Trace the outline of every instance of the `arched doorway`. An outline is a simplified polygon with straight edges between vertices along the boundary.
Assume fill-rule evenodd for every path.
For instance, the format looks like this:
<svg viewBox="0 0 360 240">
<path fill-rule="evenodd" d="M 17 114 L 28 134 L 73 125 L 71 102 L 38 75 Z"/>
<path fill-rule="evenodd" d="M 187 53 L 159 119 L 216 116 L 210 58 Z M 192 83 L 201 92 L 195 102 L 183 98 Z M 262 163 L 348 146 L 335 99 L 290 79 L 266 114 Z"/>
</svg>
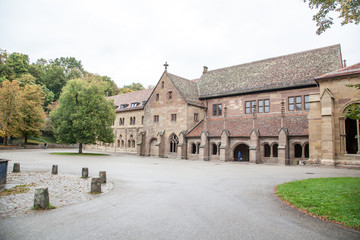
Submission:
<svg viewBox="0 0 360 240">
<path fill-rule="evenodd" d="M 239 145 L 235 147 L 234 152 L 234 161 L 249 161 L 249 146 L 248 146 L 245 144 L 239 144 Z M 240 160 L 239 158 L 240 156 Z"/>
<path fill-rule="evenodd" d="M 358 123 L 359 125 L 358 121 L 348 118 L 347 117 L 345 121 L 346 141 L 346 152 L 349 154 L 357 154 L 358 150 L 358 139 L 356 138 L 357 132 L 358 127 L 359 129 Z"/>
</svg>

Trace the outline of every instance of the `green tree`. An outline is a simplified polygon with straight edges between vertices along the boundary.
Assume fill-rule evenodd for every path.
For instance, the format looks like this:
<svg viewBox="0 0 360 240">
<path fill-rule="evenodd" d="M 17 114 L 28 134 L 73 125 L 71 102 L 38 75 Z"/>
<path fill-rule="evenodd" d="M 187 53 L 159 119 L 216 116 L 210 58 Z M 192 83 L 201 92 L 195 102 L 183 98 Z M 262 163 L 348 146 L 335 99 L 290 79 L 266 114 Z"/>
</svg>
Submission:
<svg viewBox="0 0 360 240">
<path fill-rule="evenodd" d="M 24 143 L 27 144 L 28 137 L 37 137 L 41 134 L 40 130 L 44 127 L 45 116 L 43 108 L 43 93 L 41 89 L 41 86 L 37 85 L 32 85 L 28 84 L 23 88 L 22 97 L 22 102 L 20 106 L 21 115 L 20 120 L 19 129 L 24 139 Z"/>
<path fill-rule="evenodd" d="M 105 99 L 105 90 L 103 82 L 92 76 L 88 76 L 81 79 L 70 80 L 66 85 L 61 94 L 58 107 L 49 114 L 52 122 L 56 139 L 62 143 L 72 144 L 79 143 L 79 153 L 82 153 L 82 144 L 94 144 L 98 141 L 106 143 L 112 143 L 114 140 L 114 135 L 111 127 L 115 119 L 115 106 L 113 102 Z"/>
<path fill-rule="evenodd" d="M 0 133 L 3 138 L 4 136 L 4 145 L 7 145 L 7 138 L 10 136 L 16 137 L 20 136 L 19 128 L 19 124 L 21 116 L 20 106 L 21 104 L 21 97 L 22 99 L 20 87 L 16 80 L 12 81 L 6 80 L 2 82 L 0 89 L 0 127 L 1 131 Z"/>
<path fill-rule="evenodd" d="M 107 94 L 107 96 L 113 96 L 119 94 L 119 89 L 117 85 L 115 83 L 110 77 L 107 76 L 103 76 L 101 77 L 103 81 L 107 83 L 107 87 L 105 91 Z"/>
<path fill-rule="evenodd" d="M 13 79 L 15 78 L 15 74 L 12 68 L 7 64 L 8 54 L 6 50 L 4 50 L 0 49 L 0 83 L 7 79 Z"/>
<path fill-rule="evenodd" d="M 123 88 L 127 88 L 132 90 L 134 91 L 143 90 L 145 89 L 143 85 L 140 83 L 133 83 L 129 85 L 124 85 Z"/>
<path fill-rule="evenodd" d="M 312 9 L 319 9 L 319 12 L 313 16 L 313 20 L 316 21 L 316 26 L 318 26 L 316 33 L 319 35 L 324 32 L 329 28 L 330 28 L 333 23 L 333 18 L 329 16 L 330 12 L 334 11 L 340 13 L 339 18 L 342 20 L 341 25 L 346 25 L 344 24 L 352 23 L 359 24 L 360 20 L 360 0 L 309 0 L 309 7 Z M 304 0 L 305 3 L 307 0 Z"/>
<path fill-rule="evenodd" d="M 19 78 L 22 74 L 28 73 L 29 69 L 29 59 L 28 55 L 20 53 L 16 53 L 16 52 L 9 55 L 6 61 L 6 64 L 13 70 L 15 74 L 15 78 Z M 12 80 L 14 79 L 10 79 L 8 80 Z"/>
<path fill-rule="evenodd" d="M 44 85 L 51 91 L 54 93 L 54 98 L 56 101 L 59 97 L 62 89 L 65 85 L 67 81 L 66 75 L 63 67 L 56 65 L 48 65 L 45 69 L 45 71 L 43 81 Z"/>
<path fill-rule="evenodd" d="M 360 120 L 360 105 L 356 104 L 353 104 L 347 107 L 347 112 L 344 116 L 354 120 Z M 360 90 L 360 84 L 350 84 L 352 85 L 347 85 L 347 87 L 352 87 L 357 89 Z"/>
</svg>

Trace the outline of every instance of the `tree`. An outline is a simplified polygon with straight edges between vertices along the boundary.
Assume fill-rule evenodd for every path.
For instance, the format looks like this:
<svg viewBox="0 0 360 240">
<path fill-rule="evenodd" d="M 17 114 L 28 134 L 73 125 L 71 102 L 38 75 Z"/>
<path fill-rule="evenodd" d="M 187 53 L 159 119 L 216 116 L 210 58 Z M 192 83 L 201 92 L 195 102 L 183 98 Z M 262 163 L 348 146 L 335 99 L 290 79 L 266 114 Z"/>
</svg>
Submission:
<svg viewBox="0 0 360 240">
<path fill-rule="evenodd" d="M 52 122 L 56 139 L 62 143 L 72 144 L 79 143 L 79 153 L 82 153 L 82 144 L 94 144 L 98 141 L 106 143 L 112 143 L 114 140 L 114 135 L 111 127 L 115 119 L 115 106 L 113 102 L 105 99 L 105 91 L 103 82 L 92 76 L 88 76 L 81 79 L 77 79 L 71 80 L 67 83 L 62 92 L 59 99 L 59 106 L 49 114 Z"/>
<path fill-rule="evenodd" d="M 18 78 L 23 74 L 28 73 L 29 69 L 29 59 L 28 55 L 20 53 L 16 53 L 16 52 L 9 55 L 6 61 L 6 64 L 12 69 L 15 74 L 15 77 Z M 8 79 L 11 80 L 13 79 Z"/>
<path fill-rule="evenodd" d="M 21 113 L 20 120 L 19 128 L 22 135 L 24 139 L 24 143 L 27 144 L 28 138 L 32 136 L 36 137 L 40 135 L 40 131 L 44 126 L 45 116 L 43 108 L 43 93 L 41 89 L 41 86 L 37 85 L 32 85 L 28 84 L 23 88 L 22 101 L 20 108 Z"/>
<path fill-rule="evenodd" d="M 360 105 L 354 104 L 353 104 L 347 107 L 347 112 L 344 116 L 354 120 L 360 120 Z M 360 84 L 350 84 L 352 85 L 347 85 L 347 87 L 352 87 L 357 89 L 360 90 Z"/>
<path fill-rule="evenodd" d="M 125 85 L 121 88 L 119 88 L 119 94 L 122 94 L 131 92 L 145 89 L 143 85 L 140 83 L 133 83 L 129 85 Z"/>
<path fill-rule="evenodd" d="M 333 23 L 333 18 L 329 16 L 330 12 L 334 11 L 340 13 L 339 19 L 342 19 L 341 26 L 346 24 L 351 23 L 359 24 L 360 20 L 360 0 L 309 0 L 309 7 L 312 9 L 319 9 L 319 12 L 313 16 L 313 20 L 316 21 L 318 28 L 316 32 L 319 35 L 324 32 L 329 28 L 330 28 Z M 303 1 L 306 2 L 306 0 Z"/>
<path fill-rule="evenodd" d="M 21 95 L 20 86 L 15 79 L 11 83 L 8 79 L 2 82 L 0 90 L 0 121 L 1 133 L 4 138 L 4 145 L 7 145 L 7 138 L 10 136 L 16 137 L 20 136 L 19 128 L 19 124 L 21 115 L 20 109 L 21 99 Z"/>
</svg>

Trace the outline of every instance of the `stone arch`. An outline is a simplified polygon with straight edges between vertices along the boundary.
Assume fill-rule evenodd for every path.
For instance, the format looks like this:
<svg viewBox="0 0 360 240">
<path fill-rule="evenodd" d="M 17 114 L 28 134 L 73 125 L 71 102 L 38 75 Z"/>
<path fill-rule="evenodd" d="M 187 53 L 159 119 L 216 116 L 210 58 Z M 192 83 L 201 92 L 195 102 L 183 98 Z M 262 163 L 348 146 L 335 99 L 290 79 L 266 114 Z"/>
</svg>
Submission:
<svg viewBox="0 0 360 240">
<path fill-rule="evenodd" d="M 273 143 L 272 145 L 272 149 L 273 157 L 278 157 L 278 145 L 279 147 L 278 143 Z"/>
<path fill-rule="evenodd" d="M 128 144 L 127 147 L 130 148 L 131 146 L 131 140 L 128 140 Z"/>
<path fill-rule="evenodd" d="M 191 144 L 190 142 L 191 150 L 191 154 L 196 154 L 197 150 L 196 144 L 192 142 Z"/>
<path fill-rule="evenodd" d="M 132 148 L 135 148 L 135 140 L 132 140 Z"/>
<path fill-rule="evenodd" d="M 233 150 L 233 157 L 234 161 L 248 161 L 250 160 L 249 149 L 249 145 L 241 142 L 234 145 Z M 240 156 L 240 160 L 239 158 Z"/>
<path fill-rule="evenodd" d="M 295 143 L 293 144 L 294 152 L 294 158 L 301 158 L 302 156 L 302 152 L 303 148 L 301 144 L 299 143 Z"/>
<path fill-rule="evenodd" d="M 266 157 L 270 157 L 271 155 L 271 149 L 269 144 L 268 143 L 264 143 L 263 145 L 264 149 L 264 153 L 263 156 Z"/>
<path fill-rule="evenodd" d="M 213 155 L 217 155 L 218 153 L 218 148 L 216 143 L 213 142 L 210 144 L 211 148 L 211 154 Z"/>
<path fill-rule="evenodd" d="M 117 140 L 117 147 L 120 147 L 120 140 Z"/>
<path fill-rule="evenodd" d="M 303 153 L 304 157 L 305 158 L 309 158 L 309 144 L 310 143 L 306 142 L 303 144 L 303 148 L 304 154 Z"/>
<path fill-rule="evenodd" d="M 169 137 L 169 141 L 170 149 L 169 149 L 171 153 L 176 153 L 177 151 L 177 147 L 179 143 L 179 139 L 175 133 L 172 133 Z"/>
<path fill-rule="evenodd" d="M 123 140 L 121 140 L 121 148 L 124 148 L 125 146 L 125 141 Z"/>
</svg>

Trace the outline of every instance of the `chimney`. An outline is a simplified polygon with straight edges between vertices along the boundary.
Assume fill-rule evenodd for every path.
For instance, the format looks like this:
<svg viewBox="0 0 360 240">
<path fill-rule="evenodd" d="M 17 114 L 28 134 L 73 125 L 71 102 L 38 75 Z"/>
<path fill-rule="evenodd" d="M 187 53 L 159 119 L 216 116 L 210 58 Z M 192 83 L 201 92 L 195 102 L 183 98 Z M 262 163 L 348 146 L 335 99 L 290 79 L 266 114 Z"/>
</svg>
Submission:
<svg viewBox="0 0 360 240">
<path fill-rule="evenodd" d="M 208 67 L 207 66 L 203 66 L 203 74 L 204 74 L 208 71 Z"/>
<path fill-rule="evenodd" d="M 343 60 L 343 67 L 346 68 L 346 60 Z"/>
</svg>

